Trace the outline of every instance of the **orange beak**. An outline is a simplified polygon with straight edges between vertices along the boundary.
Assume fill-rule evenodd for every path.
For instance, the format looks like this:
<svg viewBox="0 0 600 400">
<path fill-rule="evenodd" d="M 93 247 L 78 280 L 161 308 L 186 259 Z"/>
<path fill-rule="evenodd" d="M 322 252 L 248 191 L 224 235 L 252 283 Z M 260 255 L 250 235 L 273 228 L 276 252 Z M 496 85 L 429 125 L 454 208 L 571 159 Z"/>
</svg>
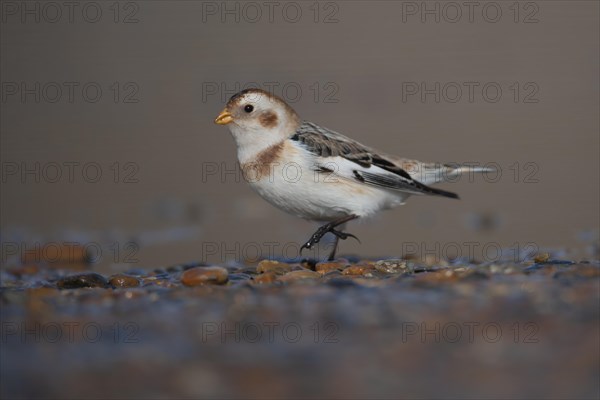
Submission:
<svg viewBox="0 0 600 400">
<path fill-rule="evenodd" d="M 229 124 L 229 123 L 233 122 L 233 117 L 225 108 L 216 118 L 214 121 L 216 124 L 223 125 Z"/>
</svg>

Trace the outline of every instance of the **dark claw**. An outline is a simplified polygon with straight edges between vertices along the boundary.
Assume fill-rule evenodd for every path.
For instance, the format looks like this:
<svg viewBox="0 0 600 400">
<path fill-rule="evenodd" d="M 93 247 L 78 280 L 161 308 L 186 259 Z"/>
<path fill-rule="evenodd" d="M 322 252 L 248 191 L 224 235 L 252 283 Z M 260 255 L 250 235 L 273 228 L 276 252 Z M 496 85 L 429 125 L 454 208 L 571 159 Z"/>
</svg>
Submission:
<svg viewBox="0 0 600 400">
<path fill-rule="evenodd" d="M 315 245 L 320 242 L 323 236 L 328 232 L 330 232 L 340 239 L 345 240 L 350 237 L 354 238 L 360 243 L 361 243 L 359 239 L 354 235 L 349 233 L 339 231 L 334 229 L 334 227 L 326 225 L 318 229 L 305 244 L 302 245 L 300 249 L 300 253 L 305 249 L 311 249 Z"/>
<path fill-rule="evenodd" d="M 361 245 L 361 241 L 354 235 L 346 232 L 342 232 L 333 229 L 329 231 L 339 238 L 343 240 L 345 240 L 349 237 L 351 237 L 358 241 Z"/>
<path fill-rule="evenodd" d="M 344 240 L 350 237 L 354 238 L 360 243 L 361 243 L 359 239 L 354 235 L 349 233 L 339 231 L 334 228 L 345 223 L 351 220 L 358 218 L 356 215 L 350 215 L 340 219 L 329 223 L 320 227 L 311 237 L 307 242 L 300 247 L 300 253 L 302 253 L 303 249 L 311 249 L 315 244 L 319 243 L 322 238 L 326 233 L 330 232 L 337 237 L 335 245 L 333 250 L 329 257 L 329 260 L 332 260 L 335 254 L 337 246 L 337 240 L 340 239 Z"/>
</svg>

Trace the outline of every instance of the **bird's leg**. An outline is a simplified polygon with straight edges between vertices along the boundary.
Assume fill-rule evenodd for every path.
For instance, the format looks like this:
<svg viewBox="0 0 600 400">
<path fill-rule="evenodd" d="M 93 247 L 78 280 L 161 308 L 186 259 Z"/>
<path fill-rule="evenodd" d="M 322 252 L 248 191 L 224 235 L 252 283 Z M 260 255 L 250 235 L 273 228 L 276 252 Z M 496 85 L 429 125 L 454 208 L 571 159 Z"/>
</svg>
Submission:
<svg viewBox="0 0 600 400">
<path fill-rule="evenodd" d="M 337 227 L 344 224 L 349 221 L 358 218 L 356 215 L 350 215 L 326 224 L 320 227 L 311 237 L 300 249 L 300 253 L 304 248 L 311 249 L 315 245 L 320 242 L 321 238 L 327 233 L 330 232 L 336 236 L 335 243 L 333 250 L 329 256 L 329 260 L 332 260 L 335 256 L 339 239 L 345 240 L 349 237 L 353 237 L 360 242 L 358 238 L 352 234 L 340 231 L 335 229 Z"/>
<path fill-rule="evenodd" d="M 329 261 L 333 261 L 335 258 L 335 257 L 337 250 L 339 239 L 338 235 L 337 237 L 336 235 L 335 237 L 332 249 L 329 255 L 327 260 Z"/>
</svg>

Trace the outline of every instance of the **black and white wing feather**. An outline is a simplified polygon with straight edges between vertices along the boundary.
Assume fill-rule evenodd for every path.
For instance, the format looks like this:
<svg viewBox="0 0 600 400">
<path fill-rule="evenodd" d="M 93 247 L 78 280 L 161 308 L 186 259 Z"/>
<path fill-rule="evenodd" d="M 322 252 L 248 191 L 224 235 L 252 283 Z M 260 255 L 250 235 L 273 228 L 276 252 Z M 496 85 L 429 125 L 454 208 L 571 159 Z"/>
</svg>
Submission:
<svg viewBox="0 0 600 400">
<path fill-rule="evenodd" d="M 418 194 L 437 195 L 452 198 L 459 197 L 454 193 L 432 188 L 416 180 L 389 157 L 363 145 L 338 133 L 309 122 L 304 121 L 290 139 L 299 143 L 303 148 L 317 156 L 317 163 L 316 167 L 324 171 L 333 173 L 343 178 L 356 180 L 363 183 L 412 194 Z"/>
</svg>

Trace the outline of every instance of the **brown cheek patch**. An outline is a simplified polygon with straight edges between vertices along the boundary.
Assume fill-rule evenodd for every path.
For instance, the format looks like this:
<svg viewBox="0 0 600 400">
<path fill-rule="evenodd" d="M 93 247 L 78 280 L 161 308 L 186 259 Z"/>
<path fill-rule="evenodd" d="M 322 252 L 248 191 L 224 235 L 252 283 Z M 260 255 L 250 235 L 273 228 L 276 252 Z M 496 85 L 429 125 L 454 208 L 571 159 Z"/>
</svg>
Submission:
<svg viewBox="0 0 600 400">
<path fill-rule="evenodd" d="M 243 164 L 241 166 L 245 179 L 251 182 L 255 182 L 268 177 L 271 172 L 271 165 L 279 160 L 282 151 L 284 146 L 283 142 L 270 147 L 260 153 L 257 157 L 255 161 Z"/>
<path fill-rule="evenodd" d="M 260 123 L 263 127 L 267 128 L 271 128 L 277 125 L 277 123 L 278 119 L 276 114 L 268 111 L 261 114 L 259 118 Z"/>
</svg>

